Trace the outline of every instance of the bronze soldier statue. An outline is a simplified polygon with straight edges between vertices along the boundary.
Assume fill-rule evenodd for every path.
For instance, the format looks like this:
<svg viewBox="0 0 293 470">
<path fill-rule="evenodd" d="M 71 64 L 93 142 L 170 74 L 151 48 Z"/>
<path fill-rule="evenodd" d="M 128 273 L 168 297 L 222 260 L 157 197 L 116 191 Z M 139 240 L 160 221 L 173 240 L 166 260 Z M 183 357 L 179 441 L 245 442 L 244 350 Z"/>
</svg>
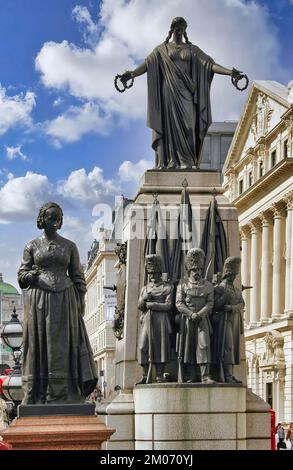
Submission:
<svg viewBox="0 0 293 470">
<path fill-rule="evenodd" d="M 217 364 L 218 372 L 218 378 L 219 382 L 234 383 L 242 382 L 233 376 L 233 364 L 240 364 L 240 336 L 243 332 L 243 325 L 242 312 L 244 305 L 244 301 L 240 290 L 234 286 L 234 280 L 239 272 L 241 261 L 240 257 L 228 257 L 224 264 L 223 280 L 219 285 L 215 287 L 215 299 L 213 320 L 214 320 L 213 357 L 213 362 Z"/>
<path fill-rule="evenodd" d="M 188 275 L 188 279 L 183 279 L 178 283 L 176 298 L 176 306 L 180 314 L 176 317 L 180 324 L 180 328 L 177 340 L 178 366 L 178 382 L 196 382 L 196 364 L 200 365 L 201 381 L 207 384 L 214 383 L 210 376 L 211 350 L 211 339 L 212 330 L 209 316 L 213 309 L 214 291 L 213 285 L 202 277 L 205 255 L 203 251 L 197 247 L 188 251 L 185 263 Z"/>
<path fill-rule="evenodd" d="M 142 288 L 139 299 L 138 308 L 142 311 L 141 320 L 141 328 L 139 344 L 139 355 L 138 360 L 143 369 L 143 377 L 137 384 L 152 383 L 152 366 L 155 365 L 156 371 L 156 382 L 161 383 L 163 379 L 165 364 L 171 361 L 171 335 L 172 331 L 169 317 L 169 313 L 173 305 L 173 285 L 162 280 L 162 258 L 158 255 L 146 255 L 146 267 L 149 278 L 148 284 Z"/>
</svg>

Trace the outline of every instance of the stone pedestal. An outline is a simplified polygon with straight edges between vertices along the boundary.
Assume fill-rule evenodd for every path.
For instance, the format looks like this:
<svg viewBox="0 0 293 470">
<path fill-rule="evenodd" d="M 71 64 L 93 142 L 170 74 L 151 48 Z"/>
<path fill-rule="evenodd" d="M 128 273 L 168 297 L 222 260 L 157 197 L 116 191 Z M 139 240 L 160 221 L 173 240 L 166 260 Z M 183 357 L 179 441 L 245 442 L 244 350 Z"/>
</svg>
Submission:
<svg viewBox="0 0 293 470">
<path fill-rule="evenodd" d="M 136 386 L 134 390 L 135 418 L 135 449 L 140 450 L 244 450 L 248 449 L 267 450 L 271 448 L 269 405 L 253 394 L 240 384 L 219 384 L 215 385 L 193 384 L 153 384 Z"/>
<path fill-rule="evenodd" d="M 111 435 L 115 432 L 115 429 L 106 427 L 94 414 L 94 409 L 95 405 L 89 404 L 83 405 L 40 405 L 20 406 L 18 412 L 18 416 L 5 431 L 1 434 L 4 440 L 12 446 L 13 450 L 100 450 L 103 442 L 109 439 Z"/>
<path fill-rule="evenodd" d="M 271 449 L 269 405 L 246 389 L 246 364 L 244 335 L 241 336 L 241 363 L 233 368 L 233 374 L 243 382 L 239 385 L 221 384 L 208 386 L 201 384 L 156 384 L 133 387 L 141 376 L 141 369 L 137 362 L 137 347 L 139 331 L 139 312 L 137 307 L 140 290 L 144 283 L 145 265 L 143 251 L 148 219 L 155 196 L 160 204 L 161 211 L 166 222 L 167 234 L 171 250 L 173 234 L 171 227 L 176 226 L 183 184 L 187 185 L 192 208 L 194 227 L 194 248 L 199 246 L 209 205 L 216 194 L 218 208 L 226 233 L 228 248 L 228 256 L 240 256 L 240 242 L 237 210 L 223 194 L 219 173 L 212 171 L 194 171 L 190 170 L 168 171 L 151 170 L 144 173 L 139 190 L 123 227 L 124 241 L 128 242 L 125 307 L 124 338 L 116 344 L 116 374 L 115 383 L 121 387 L 121 393 L 110 403 L 99 408 L 98 413 L 102 421 L 118 430 L 103 447 L 109 449 L 167 449 Z M 239 275 L 236 282 L 241 289 L 241 280 Z M 171 375 L 171 380 L 176 381 L 176 374 Z"/>
<path fill-rule="evenodd" d="M 134 406 L 132 390 L 123 390 L 109 403 L 105 403 L 99 406 L 97 410 L 100 419 L 105 425 L 116 428 L 116 432 L 111 438 L 111 440 L 107 441 L 103 444 L 102 449 L 107 450 L 135 450 L 134 423 Z"/>
</svg>

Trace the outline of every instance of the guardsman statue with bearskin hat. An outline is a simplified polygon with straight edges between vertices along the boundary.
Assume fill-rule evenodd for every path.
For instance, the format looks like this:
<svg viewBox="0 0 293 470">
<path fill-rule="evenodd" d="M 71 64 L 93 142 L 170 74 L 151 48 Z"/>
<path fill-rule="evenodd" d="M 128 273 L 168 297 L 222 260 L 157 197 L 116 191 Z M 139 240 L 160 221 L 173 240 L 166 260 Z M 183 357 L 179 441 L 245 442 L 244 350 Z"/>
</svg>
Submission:
<svg viewBox="0 0 293 470">
<path fill-rule="evenodd" d="M 241 382 L 233 376 L 233 365 L 240 364 L 240 336 L 243 331 L 243 324 L 242 313 L 244 305 L 244 301 L 240 290 L 234 286 L 234 281 L 240 269 L 241 259 L 238 257 L 230 257 L 225 260 L 223 272 L 223 279 L 221 283 L 215 287 L 215 297 L 213 321 L 214 330 L 213 341 L 213 362 L 217 364 L 218 374 L 218 379 L 220 382 L 235 383 Z"/>
<path fill-rule="evenodd" d="M 141 328 L 139 342 L 138 361 L 141 365 L 143 369 L 143 377 L 137 384 L 152 383 L 152 366 L 155 365 L 156 371 L 156 382 L 161 383 L 164 379 L 164 374 L 165 364 L 171 361 L 171 338 L 172 330 L 169 315 L 173 306 L 173 296 L 174 286 L 171 284 L 162 280 L 162 260 L 160 256 L 152 254 L 146 256 L 146 268 L 148 275 L 148 284 L 141 289 L 138 306 L 141 311 Z"/>
<path fill-rule="evenodd" d="M 201 382 L 208 384 L 214 383 L 210 375 L 211 351 L 211 338 L 212 330 L 211 323 L 209 318 L 213 308 L 214 294 L 214 288 L 212 284 L 203 278 L 203 271 L 205 256 L 204 250 L 198 248 L 192 248 L 186 255 L 185 263 L 188 279 L 181 279 L 178 285 L 176 296 L 176 307 L 179 312 L 176 319 L 180 326 L 177 338 L 178 370 L 178 382 L 196 382 L 196 366 L 199 365 L 201 374 Z"/>
</svg>

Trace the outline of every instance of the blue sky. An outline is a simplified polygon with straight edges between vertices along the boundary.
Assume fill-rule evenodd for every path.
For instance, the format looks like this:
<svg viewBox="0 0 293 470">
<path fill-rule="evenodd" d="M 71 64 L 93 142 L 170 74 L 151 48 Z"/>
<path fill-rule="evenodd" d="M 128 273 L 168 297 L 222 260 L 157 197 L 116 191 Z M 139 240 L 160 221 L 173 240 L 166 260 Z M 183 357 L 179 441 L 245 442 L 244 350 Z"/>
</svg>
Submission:
<svg viewBox="0 0 293 470">
<path fill-rule="evenodd" d="M 175 16 L 183 16 L 187 19 L 189 39 L 214 57 L 216 61 L 227 67 L 235 66 L 246 72 L 251 79 L 276 80 L 286 85 L 293 78 L 292 41 L 293 0 L 268 1 L 222 0 L 105 0 L 101 2 L 94 0 L 0 0 L 0 270 L 8 281 L 15 283 L 16 273 L 24 243 L 39 235 L 34 223 L 38 207 L 48 200 L 56 200 L 64 207 L 65 219 L 63 234 L 76 241 L 80 247 L 83 262 L 93 238 L 91 227 L 94 221 L 92 210 L 96 203 L 114 203 L 114 196 L 122 193 L 130 197 L 137 189 L 139 178 L 144 171 L 152 166 L 153 156 L 150 146 L 150 132 L 146 127 L 146 77 L 139 77 L 131 90 L 119 95 L 113 87 L 114 75 L 137 65 L 166 37 L 171 19 Z M 213 84 L 212 99 L 214 120 L 238 119 L 247 93 L 239 93 L 232 87 L 227 77 L 216 77 Z"/>
</svg>

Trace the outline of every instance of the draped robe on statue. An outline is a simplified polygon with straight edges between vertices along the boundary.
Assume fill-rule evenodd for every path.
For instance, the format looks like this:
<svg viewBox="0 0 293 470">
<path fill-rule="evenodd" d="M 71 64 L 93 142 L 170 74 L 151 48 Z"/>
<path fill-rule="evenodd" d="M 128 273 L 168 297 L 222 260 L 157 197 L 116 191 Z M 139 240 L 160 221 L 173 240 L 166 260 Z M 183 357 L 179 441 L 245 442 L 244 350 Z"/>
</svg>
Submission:
<svg viewBox="0 0 293 470">
<path fill-rule="evenodd" d="M 32 241 L 25 247 L 22 263 L 18 273 L 19 284 L 22 289 L 27 289 L 23 327 L 23 385 L 24 395 L 23 404 L 66 403 L 78 403 L 84 401 L 85 397 L 91 393 L 97 383 L 97 378 L 93 356 L 82 315 L 83 311 L 81 301 L 86 291 L 86 285 L 83 271 L 80 264 L 78 250 L 74 243 L 58 235 L 54 241 L 48 241 L 44 235 Z M 40 273 L 36 282 L 31 284 L 28 276 L 37 266 Z"/>
<path fill-rule="evenodd" d="M 210 87 L 213 77 L 212 67 L 214 63 L 213 59 L 196 46 L 188 44 L 177 50 L 171 50 L 167 44 L 163 43 L 157 47 L 146 59 L 148 83 L 148 115 L 147 124 L 152 130 L 152 147 L 156 153 L 156 168 L 193 168 L 198 167 L 203 142 L 211 122 Z"/>
</svg>

